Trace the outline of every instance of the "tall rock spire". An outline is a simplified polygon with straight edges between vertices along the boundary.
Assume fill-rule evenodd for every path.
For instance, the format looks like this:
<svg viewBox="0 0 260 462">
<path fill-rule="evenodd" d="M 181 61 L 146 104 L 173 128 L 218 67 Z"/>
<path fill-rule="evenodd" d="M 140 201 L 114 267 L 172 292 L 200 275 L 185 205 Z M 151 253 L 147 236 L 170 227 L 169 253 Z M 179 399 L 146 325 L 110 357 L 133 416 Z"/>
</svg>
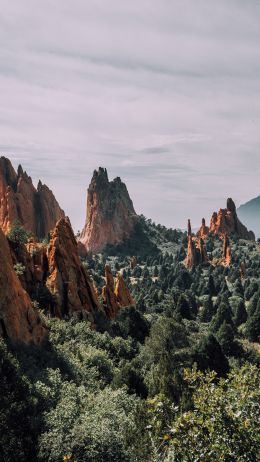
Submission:
<svg viewBox="0 0 260 462">
<path fill-rule="evenodd" d="M 125 184 L 117 176 L 113 181 L 109 181 L 106 169 L 101 168 L 95 170 L 87 193 L 87 213 L 86 222 L 79 239 L 79 252 L 83 255 L 89 252 L 96 253 L 102 251 L 108 244 L 113 245 L 120 243 L 132 233 L 136 220 L 136 214 Z"/>
</svg>

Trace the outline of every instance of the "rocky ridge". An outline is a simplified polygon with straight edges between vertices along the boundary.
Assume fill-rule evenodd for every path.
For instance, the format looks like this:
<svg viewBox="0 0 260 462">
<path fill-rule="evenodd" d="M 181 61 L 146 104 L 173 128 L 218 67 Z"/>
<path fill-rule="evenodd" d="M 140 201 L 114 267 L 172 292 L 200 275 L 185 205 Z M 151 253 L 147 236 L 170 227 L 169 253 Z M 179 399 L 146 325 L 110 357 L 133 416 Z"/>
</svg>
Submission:
<svg viewBox="0 0 260 462">
<path fill-rule="evenodd" d="M 9 159 L 2 157 L 0 159 L 0 226 L 6 234 L 14 222 L 19 221 L 24 228 L 38 238 L 44 238 L 54 227 L 56 223 L 60 218 L 65 217 L 63 210 L 61 209 L 52 192 L 48 187 L 39 181 L 37 188 L 34 187 L 31 177 L 19 166 L 16 173 Z"/>
</svg>

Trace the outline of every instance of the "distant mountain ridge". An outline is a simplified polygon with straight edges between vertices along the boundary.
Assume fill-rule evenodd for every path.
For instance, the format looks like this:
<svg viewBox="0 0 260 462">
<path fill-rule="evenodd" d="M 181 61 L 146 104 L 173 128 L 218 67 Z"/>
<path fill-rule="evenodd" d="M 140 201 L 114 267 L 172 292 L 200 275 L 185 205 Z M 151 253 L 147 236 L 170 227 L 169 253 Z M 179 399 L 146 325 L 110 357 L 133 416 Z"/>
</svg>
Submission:
<svg viewBox="0 0 260 462">
<path fill-rule="evenodd" d="M 241 220 L 251 229 L 253 230 L 258 238 L 260 237 L 260 195 L 240 206 L 237 210 L 238 215 Z"/>
</svg>

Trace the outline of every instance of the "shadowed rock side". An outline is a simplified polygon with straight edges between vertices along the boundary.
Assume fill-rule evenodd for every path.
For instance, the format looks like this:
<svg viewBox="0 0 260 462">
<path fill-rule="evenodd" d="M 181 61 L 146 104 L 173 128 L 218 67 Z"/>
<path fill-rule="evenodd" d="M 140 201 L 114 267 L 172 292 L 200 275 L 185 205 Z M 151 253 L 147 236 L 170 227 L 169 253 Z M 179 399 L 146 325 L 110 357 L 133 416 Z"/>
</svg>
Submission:
<svg viewBox="0 0 260 462">
<path fill-rule="evenodd" d="M 115 245 L 124 241 L 131 233 L 136 222 L 136 214 L 125 184 L 118 177 L 109 182 L 106 169 L 101 168 L 97 171 L 95 170 L 88 190 L 87 199 L 87 214 L 86 223 L 79 239 L 79 253 L 84 256 L 88 252 L 96 253 L 101 251 L 108 245 Z"/>
<path fill-rule="evenodd" d="M 255 236 L 252 231 L 248 231 L 246 227 L 242 224 L 238 218 L 236 210 L 236 206 L 230 197 L 227 201 L 227 207 L 224 209 L 220 209 L 218 213 L 214 212 L 211 219 L 209 231 L 216 235 L 223 236 L 225 235 L 236 234 L 239 238 L 249 240 L 255 240 Z"/>
<path fill-rule="evenodd" d="M 39 181 L 37 189 L 33 185 L 31 177 L 19 166 L 16 173 L 9 159 L 2 157 L 0 159 L 0 226 L 6 234 L 15 221 L 19 221 L 25 228 L 39 238 L 45 237 L 54 226 L 59 219 L 65 216 L 54 196 L 50 189 Z"/>
<path fill-rule="evenodd" d="M 230 241 L 227 235 L 224 236 L 223 245 L 223 263 L 227 266 L 229 266 L 231 263 L 231 246 Z"/>
<path fill-rule="evenodd" d="M 48 268 L 48 276 L 46 285 L 53 297 L 53 304 L 54 314 L 61 317 L 68 316 L 76 312 L 82 315 L 82 317 L 91 319 L 88 314 L 98 308 L 98 302 L 94 288 L 90 279 L 79 258 L 77 248 L 77 243 L 68 219 L 60 219 L 51 235 L 51 239 L 47 250 Z"/>
<path fill-rule="evenodd" d="M 208 262 L 208 257 L 206 249 L 204 245 L 204 242 L 202 238 L 197 238 L 192 236 L 191 231 L 191 227 L 190 220 L 188 220 L 188 239 L 187 254 L 185 262 L 188 268 L 192 268 L 200 264 L 207 264 Z"/>
<path fill-rule="evenodd" d="M 114 279 L 111 270 L 110 265 L 106 265 L 105 268 L 105 285 L 102 289 L 102 297 L 103 299 L 105 312 L 107 316 L 111 319 L 115 318 L 120 307 L 115 294 L 114 281 Z"/>
<path fill-rule="evenodd" d="M 136 305 L 135 301 L 131 295 L 131 294 L 127 285 L 121 273 L 117 273 L 115 287 L 115 294 L 118 304 L 119 302 L 120 307 L 129 306 L 134 306 Z"/>
<path fill-rule="evenodd" d="M 135 306 L 136 304 L 123 277 L 121 273 L 117 273 L 115 285 L 114 283 L 114 279 L 112 274 L 110 265 L 105 265 L 105 285 L 102 289 L 102 297 L 105 311 L 107 316 L 111 319 L 115 318 L 118 312 L 121 307 L 131 306 Z"/>
<path fill-rule="evenodd" d="M 207 225 L 206 227 L 205 218 L 202 218 L 202 223 L 200 228 L 198 232 L 197 233 L 197 237 L 203 239 L 205 239 L 205 236 L 206 238 L 209 232 L 209 228 Z"/>
<path fill-rule="evenodd" d="M 0 336 L 9 338 L 12 342 L 19 342 L 39 344 L 43 339 L 47 333 L 46 329 L 42 324 L 37 309 L 33 306 L 29 296 L 22 286 L 20 281 L 14 270 L 9 246 L 6 238 L 0 229 L 0 262 L 1 260 L 0 272 Z"/>
<path fill-rule="evenodd" d="M 47 310 L 52 316 L 65 317 L 76 313 L 82 318 L 86 318 L 92 321 L 92 317 L 89 313 L 98 308 L 98 301 L 96 293 L 88 274 L 82 264 L 77 252 L 77 244 L 72 230 L 69 221 L 65 219 L 61 219 L 51 233 L 51 239 L 48 245 L 35 242 L 31 239 L 27 245 L 9 242 L 13 261 L 13 264 L 21 263 L 24 268 L 23 274 L 19 276 L 21 282 L 24 288 L 29 293 L 30 297 L 37 301 L 41 307 Z"/>
</svg>

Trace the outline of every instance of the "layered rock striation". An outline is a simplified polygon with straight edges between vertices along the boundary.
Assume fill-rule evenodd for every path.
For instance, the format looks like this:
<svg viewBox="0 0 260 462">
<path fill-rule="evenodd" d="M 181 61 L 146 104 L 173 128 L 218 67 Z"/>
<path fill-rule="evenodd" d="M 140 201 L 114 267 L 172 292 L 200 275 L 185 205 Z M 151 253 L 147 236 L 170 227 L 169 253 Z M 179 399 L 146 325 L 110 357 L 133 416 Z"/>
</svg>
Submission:
<svg viewBox="0 0 260 462">
<path fill-rule="evenodd" d="M 31 177 L 19 166 L 16 173 L 9 159 L 2 157 L 0 159 L 0 226 L 6 234 L 15 221 L 19 221 L 24 228 L 32 233 L 39 238 L 47 236 L 51 229 L 53 229 L 57 221 L 61 218 L 65 216 L 63 212 L 50 189 L 39 181 L 37 188 L 34 187 Z"/>
<path fill-rule="evenodd" d="M 85 226 L 79 238 L 79 249 L 81 256 L 89 252 L 93 253 L 97 253 L 101 251 L 108 245 L 115 245 L 120 243 L 130 236 L 136 222 L 136 214 L 125 184 L 117 176 L 113 181 L 109 181 L 106 169 L 101 168 L 95 170 L 87 194 L 87 216 Z"/>
</svg>

